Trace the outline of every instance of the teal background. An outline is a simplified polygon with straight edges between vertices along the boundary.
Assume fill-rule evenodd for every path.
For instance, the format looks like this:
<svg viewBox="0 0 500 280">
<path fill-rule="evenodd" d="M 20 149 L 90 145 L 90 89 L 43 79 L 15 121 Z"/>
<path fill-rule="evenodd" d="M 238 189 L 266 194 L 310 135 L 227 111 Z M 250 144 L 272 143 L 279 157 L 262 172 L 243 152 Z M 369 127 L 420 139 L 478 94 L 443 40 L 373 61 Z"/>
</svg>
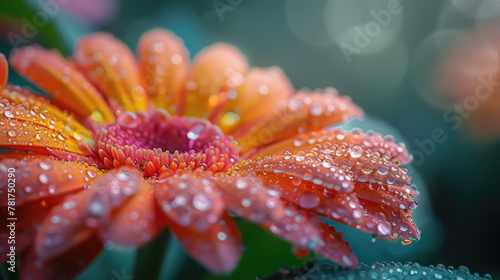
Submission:
<svg viewBox="0 0 500 280">
<path fill-rule="evenodd" d="M 474 10 L 463 1 L 399 0 L 401 13 L 391 15 L 391 19 L 359 54 L 353 54 L 346 58 L 340 42 L 352 44 L 353 34 L 347 31 L 353 26 L 375 20 L 370 11 L 386 10 L 390 0 L 268 1 L 263 0 L 177 1 L 140 0 L 117 1 L 119 7 L 107 22 L 94 24 L 82 21 L 63 8 L 29 40 L 70 55 L 75 41 L 80 35 L 95 31 L 107 31 L 121 39 L 134 50 L 141 34 L 150 28 L 161 27 L 172 30 L 183 39 L 192 57 L 205 46 L 222 41 L 235 45 L 246 55 L 251 66 L 265 67 L 276 65 L 281 67 L 288 76 L 296 89 L 334 87 L 342 94 L 351 96 L 354 102 L 364 109 L 367 116 L 364 121 L 357 120 L 346 125 L 347 129 L 358 127 L 394 135 L 396 140 L 406 143 L 410 151 L 423 151 L 416 143 L 431 137 L 433 129 L 442 129 L 446 136 L 445 142 L 435 144 L 432 152 L 409 169 L 415 183 L 422 193 L 414 219 L 422 231 L 422 240 L 405 247 L 398 242 L 384 241 L 373 243 L 370 235 L 341 226 L 361 262 L 368 263 L 376 261 L 416 261 L 426 265 L 441 263 L 454 266 L 467 265 L 472 271 L 500 277 L 498 230 L 498 223 L 500 219 L 498 178 L 500 147 L 499 139 L 479 140 L 469 133 L 465 125 L 456 130 L 442 117 L 447 106 L 434 86 L 434 70 L 448 53 L 456 35 L 477 25 L 479 20 L 468 12 Z M 255 226 L 243 221 L 239 221 L 247 249 L 238 269 L 225 279 L 248 279 L 273 273 L 283 265 L 294 266 L 312 259 L 300 260 L 291 255 L 289 245 Z M 11 32 L 19 31 L 23 18 L 29 19 L 41 9 L 38 1 L 8 0 L 0 3 L 0 52 L 8 54 L 13 47 L 7 36 Z M 113 279 L 115 273 L 133 276 L 134 248 L 109 248 L 79 279 Z M 183 279 L 178 268 L 189 261 L 172 238 L 163 273 L 171 278 Z M 26 81 L 11 71 L 10 82 L 28 86 Z M 207 279 L 218 278 L 208 274 Z"/>
</svg>

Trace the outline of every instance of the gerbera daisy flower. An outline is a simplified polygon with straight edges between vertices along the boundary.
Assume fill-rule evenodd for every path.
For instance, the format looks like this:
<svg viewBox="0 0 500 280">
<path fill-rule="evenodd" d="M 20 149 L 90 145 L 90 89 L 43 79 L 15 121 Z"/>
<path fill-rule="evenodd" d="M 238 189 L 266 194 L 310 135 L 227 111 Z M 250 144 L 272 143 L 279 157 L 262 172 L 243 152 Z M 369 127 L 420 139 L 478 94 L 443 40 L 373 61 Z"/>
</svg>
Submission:
<svg viewBox="0 0 500 280">
<path fill-rule="evenodd" d="M 7 62 L 3 58 L 0 63 L 1 91 L 0 148 L 9 150 L 2 157 L 0 168 L 2 204 L 7 202 L 7 176 L 12 172 L 16 179 L 17 253 L 22 256 L 22 276 L 27 279 L 66 279 L 85 267 L 100 251 L 104 241 L 126 246 L 141 246 L 152 241 L 166 225 L 194 259 L 214 273 L 226 273 L 235 269 L 242 252 L 240 236 L 230 213 L 254 222 L 302 250 L 312 250 L 339 264 L 352 268 L 358 263 L 344 236 L 323 220 L 334 220 L 381 237 L 400 238 L 406 243 L 419 238 L 419 232 L 410 215 L 416 203 L 407 170 L 400 166 L 411 160 L 404 146 L 378 134 L 324 128 L 363 114 L 348 97 L 340 97 L 335 89 L 293 92 L 293 86 L 279 69 L 249 69 L 245 59 L 237 49 L 227 44 L 216 44 L 205 49 L 190 64 L 188 53 L 180 39 L 169 31 L 156 29 L 143 34 L 137 48 L 137 60 L 126 46 L 108 34 L 90 34 L 77 43 L 73 58 L 65 59 L 58 52 L 31 46 L 17 50 L 10 56 L 10 64 L 15 70 L 51 95 L 49 99 L 33 94 L 29 90 L 6 84 Z M 1 252 L 7 252 L 6 243 L 2 243 Z"/>
</svg>

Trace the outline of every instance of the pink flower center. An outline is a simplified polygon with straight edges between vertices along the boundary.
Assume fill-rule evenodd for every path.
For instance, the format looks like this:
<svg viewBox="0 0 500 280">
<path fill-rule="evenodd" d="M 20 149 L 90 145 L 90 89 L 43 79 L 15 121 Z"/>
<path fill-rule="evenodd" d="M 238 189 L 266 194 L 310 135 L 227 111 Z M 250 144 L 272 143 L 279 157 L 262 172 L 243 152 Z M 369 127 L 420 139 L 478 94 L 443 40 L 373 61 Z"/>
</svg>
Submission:
<svg viewBox="0 0 500 280">
<path fill-rule="evenodd" d="M 135 166 L 143 170 L 145 177 L 156 177 L 166 172 L 173 172 L 177 170 L 196 170 L 218 172 L 226 171 L 239 161 L 237 144 L 229 137 L 225 136 L 219 128 L 208 121 L 203 119 L 175 116 L 169 116 L 162 111 L 158 110 L 150 113 L 142 112 L 135 113 L 126 112 L 119 115 L 116 122 L 100 127 L 94 133 L 97 155 L 107 169 L 116 168 L 124 165 Z"/>
</svg>

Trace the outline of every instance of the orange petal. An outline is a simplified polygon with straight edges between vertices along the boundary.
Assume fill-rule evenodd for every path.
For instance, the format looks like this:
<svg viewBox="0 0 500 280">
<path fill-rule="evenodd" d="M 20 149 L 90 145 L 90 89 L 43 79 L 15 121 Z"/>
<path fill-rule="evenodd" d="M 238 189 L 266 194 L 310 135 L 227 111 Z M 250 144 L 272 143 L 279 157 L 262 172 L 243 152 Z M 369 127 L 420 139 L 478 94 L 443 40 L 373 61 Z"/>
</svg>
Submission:
<svg viewBox="0 0 500 280">
<path fill-rule="evenodd" d="M 152 192 L 152 188 L 144 187 L 139 192 L 124 203 L 124 205 L 115 210 L 112 214 L 109 221 L 99 228 L 99 233 L 103 241 L 109 241 L 124 246 L 141 246 L 151 241 L 160 232 L 161 228 L 156 222 L 156 218 L 155 214 L 156 208 L 156 202 Z"/>
<path fill-rule="evenodd" d="M 263 146 L 284 138 L 293 136 L 299 133 L 304 133 L 320 129 L 349 119 L 355 116 L 362 116 L 362 111 L 352 103 L 349 97 L 340 97 L 335 89 L 330 88 L 321 93 L 316 92 L 312 93 L 300 92 L 296 94 L 289 100 L 281 102 L 274 111 L 269 113 L 267 118 L 263 121 L 259 123 L 253 123 L 241 128 L 233 135 L 242 148 L 242 152 L 246 152 L 252 148 Z"/>
<path fill-rule="evenodd" d="M 220 177 L 216 178 L 216 182 L 220 187 L 220 191 L 226 207 L 237 214 L 253 222 L 258 223 L 277 221 L 283 217 L 284 213 L 284 206 L 281 200 L 278 192 L 268 189 L 260 179 L 253 177 L 228 176 L 226 177 Z"/>
<path fill-rule="evenodd" d="M 1 52 L 0 54 L 0 91 L 6 87 L 8 78 L 8 66 L 7 61 L 5 57 Z"/>
<path fill-rule="evenodd" d="M 223 95 L 231 90 L 238 88 L 243 83 L 243 78 L 247 70 L 247 64 L 245 59 L 239 51 L 230 45 L 224 44 L 215 44 L 201 51 L 194 59 L 192 72 L 187 83 L 187 91 L 186 99 L 183 103 L 182 109 L 185 115 L 199 117 L 207 117 L 212 109 L 220 102 L 224 102 Z"/>
<path fill-rule="evenodd" d="M 81 191 L 75 195 L 69 196 L 63 202 L 52 209 L 45 219 L 42 226 L 35 239 L 35 249 L 40 259 L 48 259 L 53 258 L 62 254 L 73 248 L 94 234 L 94 229 L 98 229 L 106 225 L 111 215 L 112 211 L 120 207 L 132 196 L 140 189 L 146 187 L 146 182 L 138 170 L 134 168 L 123 167 L 125 168 L 112 170 L 105 175 L 93 181 L 88 189 Z"/>
<path fill-rule="evenodd" d="M 300 135 L 281 141 L 272 144 L 258 149 L 254 149 L 245 154 L 247 158 L 252 158 L 258 155 L 261 156 L 284 153 L 285 151 L 296 152 L 301 150 L 306 151 L 312 150 L 315 146 L 325 148 L 326 146 L 330 147 L 334 145 L 342 145 L 351 147 L 358 146 L 355 150 L 361 150 L 365 151 L 369 149 L 374 153 L 378 153 L 378 158 L 386 154 L 390 157 L 393 162 L 397 164 L 408 164 L 412 160 L 403 143 L 398 144 L 394 142 L 392 136 L 388 136 L 384 137 L 380 134 L 374 133 L 364 134 L 359 131 L 354 131 L 348 132 L 338 129 L 329 129 Z"/>
<path fill-rule="evenodd" d="M 20 262 L 21 266 L 21 273 L 22 279 L 41 280 L 51 279 L 52 280 L 61 280 L 72 279 L 89 265 L 95 257 L 97 257 L 103 246 L 102 242 L 96 236 L 92 236 L 84 240 L 72 250 L 55 258 L 46 260 L 39 259 L 34 250 L 30 250 L 22 259 Z"/>
<path fill-rule="evenodd" d="M 171 32 L 163 29 L 154 29 L 141 36 L 138 47 L 138 53 L 140 74 L 143 86 L 150 97 L 150 100 L 159 108 L 165 109 L 172 113 L 176 113 L 177 107 L 180 103 L 188 73 L 189 63 L 189 55 L 181 39 Z"/>
<path fill-rule="evenodd" d="M 156 187 L 156 191 L 155 196 L 161 208 L 167 217 L 179 225 L 194 231 L 204 232 L 208 230 L 212 224 L 217 223 L 224 210 L 224 205 L 222 200 L 218 194 L 218 188 L 210 178 L 200 174 L 179 174 L 160 180 Z"/>
<path fill-rule="evenodd" d="M 95 33 L 84 37 L 79 40 L 76 46 L 74 54 L 77 64 L 85 74 L 89 80 L 97 86 L 101 93 L 117 102 L 124 110 L 134 112 L 140 110 L 146 110 L 147 104 L 147 97 L 140 83 L 137 64 L 132 53 L 122 42 L 110 35 L 105 33 Z"/>
<path fill-rule="evenodd" d="M 98 175 L 97 169 L 92 166 L 88 166 L 75 162 L 66 162 L 50 159 L 15 159 L 5 158 L 0 161 L 0 187 L 2 199 L 1 204 L 6 206 L 7 202 L 8 185 L 9 177 L 16 186 L 16 202 L 19 207 L 27 202 L 80 190 Z"/>
<path fill-rule="evenodd" d="M 229 92 L 229 100 L 220 114 L 220 118 L 218 118 L 216 123 L 224 132 L 229 133 L 235 129 L 248 123 L 265 117 L 283 100 L 287 100 L 290 98 L 293 88 L 288 79 L 282 72 L 280 68 L 261 69 L 256 68 L 249 72 L 240 88 L 235 91 Z"/>
<path fill-rule="evenodd" d="M 218 221 L 210 226 L 207 231 L 203 233 L 190 229 L 178 224 L 171 220 L 167 222 L 171 231 L 176 235 L 179 241 L 191 257 L 208 269 L 214 273 L 221 274 L 227 274 L 234 270 L 240 259 L 242 251 L 241 238 L 237 226 L 231 217 L 225 212 Z"/>
<path fill-rule="evenodd" d="M 50 51 L 34 46 L 22 48 L 13 53 L 10 58 L 10 62 L 14 69 L 28 79 L 51 94 L 54 98 L 53 103 L 74 113 L 81 119 L 85 119 L 89 116 L 98 121 L 108 122 L 113 120 L 114 118 L 108 106 L 102 97 L 97 91 L 72 64 L 63 59 L 60 54 L 55 51 Z"/>
</svg>

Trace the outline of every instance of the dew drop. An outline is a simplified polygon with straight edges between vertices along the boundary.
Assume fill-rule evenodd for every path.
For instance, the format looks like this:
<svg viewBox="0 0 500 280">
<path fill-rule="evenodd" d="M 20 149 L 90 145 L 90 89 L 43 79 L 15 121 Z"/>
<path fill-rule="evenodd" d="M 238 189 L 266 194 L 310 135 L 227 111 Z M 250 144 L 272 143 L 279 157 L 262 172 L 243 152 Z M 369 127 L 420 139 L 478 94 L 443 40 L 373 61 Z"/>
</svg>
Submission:
<svg viewBox="0 0 500 280">
<path fill-rule="evenodd" d="M 294 142 L 293 142 L 296 147 L 298 147 L 302 146 L 303 142 L 303 141 L 299 139 L 295 139 Z"/>
<path fill-rule="evenodd" d="M 98 174 L 96 170 L 92 169 L 88 169 L 86 173 L 87 173 L 87 175 L 91 178 L 96 178 Z"/>
<path fill-rule="evenodd" d="M 50 115 L 48 110 L 43 110 L 42 112 L 41 110 L 40 117 L 43 119 L 47 119 L 49 116 Z"/>
<path fill-rule="evenodd" d="M 127 174 L 123 172 L 119 172 L 116 174 L 116 178 L 121 181 L 125 182 L 129 180 L 130 178 L 131 177 Z"/>
<path fill-rule="evenodd" d="M 245 207 L 250 207 L 252 203 L 249 199 L 244 198 L 244 199 L 241 200 L 241 204 Z"/>
<path fill-rule="evenodd" d="M 201 133 L 205 127 L 205 125 L 201 123 L 194 125 L 187 134 L 187 136 L 190 140 L 194 140 L 198 139 Z"/>
<path fill-rule="evenodd" d="M 211 207 L 211 203 L 210 201 L 205 194 L 201 193 L 197 193 L 193 199 L 193 207 L 197 209 L 204 212 L 209 210 Z"/>
<path fill-rule="evenodd" d="M 14 117 L 14 113 L 13 112 L 9 110 L 5 110 L 4 112 L 4 116 L 8 118 L 12 118 Z"/>
<path fill-rule="evenodd" d="M 387 179 L 387 181 L 386 179 L 387 184 L 391 185 L 395 183 L 395 177 L 394 175 L 390 175 Z"/>
<path fill-rule="evenodd" d="M 125 112 L 121 114 L 120 114 L 117 119 L 117 123 L 122 126 L 128 128 L 132 129 L 137 127 L 139 123 L 138 120 L 137 116 L 135 113 L 129 112 Z"/>
<path fill-rule="evenodd" d="M 377 225 L 377 229 L 380 234 L 381 235 L 386 236 L 390 235 L 391 231 L 390 227 L 388 226 L 384 223 L 380 223 Z"/>
<path fill-rule="evenodd" d="M 99 200 L 95 200 L 91 202 L 88 207 L 88 212 L 93 215 L 100 216 L 104 214 L 104 206 Z"/>
<path fill-rule="evenodd" d="M 39 167 L 42 169 L 47 171 L 51 169 L 52 167 L 52 165 L 48 162 L 42 161 L 39 163 Z"/>
<path fill-rule="evenodd" d="M 223 232 L 218 232 L 217 234 L 217 238 L 222 241 L 225 241 L 227 238 L 227 234 Z"/>
<path fill-rule="evenodd" d="M 390 170 L 389 167 L 385 166 L 379 166 L 377 172 L 381 175 L 386 175 L 388 174 Z"/>
<path fill-rule="evenodd" d="M 294 179 L 293 177 L 292 184 L 297 187 L 302 183 L 302 179 L 298 177 L 295 177 Z"/>
<path fill-rule="evenodd" d="M 313 173 L 312 171 L 308 169 L 308 170 L 305 171 L 302 176 L 302 179 L 308 181 L 312 179 L 313 177 Z"/>
<path fill-rule="evenodd" d="M 69 210 L 74 209 L 76 206 L 76 202 L 72 201 L 68 201 L 64 202 L 62 206 L 64 208 L 62 209 Z"/>
<path fill-rule="evenodd" d="M 42 184 L 46 184 L 49 183 L 50 179 L 50 176 L 46 174 L 42 174 L 44 173 L 40 174 L 38 178 L 39 178 L 39 180 Z"/>
<path fill-rule="evenodd" d="M 313 103 L 310 108 L 310 111 L 311 115 L 316 116 L 320 116 L 323 112 L 321 105 L 317 103 Z"/>
<path fill-rule="evenodd" d="M 301 151 L 299 152 L 294 156 L 296 157 L 294 157 L 296 162 L 301 162 L 305 160 L 305 153 Z"/>
<path fill-rule="evenodd" d="M 368 174 L 372 172 L 373 171 L 373 167 L 371 163 L 368 162 L 364 164 L 361 167 L 361 171 L 366 174 Z"/>
<path fill-rule="evenodd" d="M 403 239 L 402 242 L 403 245 L 410 245 L 412 242 L 412 240 L 410 239 Z"/>
<path fill-rule="evenodd" d="M 310 192 L 306 192 L 300 196 L 299 203 L 300 207 L 304 208 L 305 209 L 309 209 L 314 208 L 318 206 L 320 201 L 319 197 L 315 194 Z"/>
<path fill-rule="evenodd" d="M 284 166 L 281 164 L 279 164 L 275 167 L 274 172 L 274 173 L 279 174 L 283 173 L 285 170 Z"/>
<path fill-rule="evenodd" d="M 363 148 L 359 146 L 353 146 L 350 153 L 351 157 L 356 158 L 358 158 L 362 156 L 363 152 Z"/>
</svg>

